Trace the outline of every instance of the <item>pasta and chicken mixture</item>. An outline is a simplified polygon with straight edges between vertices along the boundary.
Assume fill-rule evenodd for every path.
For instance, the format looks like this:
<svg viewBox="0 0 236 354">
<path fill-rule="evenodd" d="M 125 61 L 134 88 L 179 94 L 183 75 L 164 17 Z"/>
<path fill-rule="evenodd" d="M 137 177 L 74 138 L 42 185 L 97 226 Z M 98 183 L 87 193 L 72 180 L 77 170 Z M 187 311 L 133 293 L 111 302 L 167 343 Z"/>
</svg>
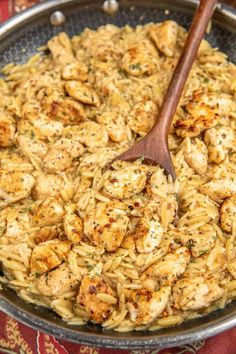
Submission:
<svg viewBox="0 0 236 354">
<path fill-rule="evenodd" d="M 25 64 L 10 64 L 3 69 L 4 78 L 0 82 L 0 241 L 1 283 L 15 290 L 25 301 L 52 309 L 70 324 L 81 325 L 89 321 L 117 331 L 152 330 L 179 324 L 188 319 L 203 315 L 224 306 L 236 297 L 236 79 L 236 67 L 227 60 L 227 56 L 203 40 L 175 116 L 169 136 L 169 145 L 177 177 L 174 183 L 159 166 L 148 166 L 140 159 L 134 162 L 113 161 L 110 169 L 103 169 L 113 159 L 148 133 L 155 122 L 162 100 L 184 44 L 187 32 L 173 21 L 166 21 L 162 23 L 120 28 L 110 25 L 103 26 L 95 30 L 88 29 L 70 39 L 64 32 L 50 39 L 45 47 Z"/>
</svg>

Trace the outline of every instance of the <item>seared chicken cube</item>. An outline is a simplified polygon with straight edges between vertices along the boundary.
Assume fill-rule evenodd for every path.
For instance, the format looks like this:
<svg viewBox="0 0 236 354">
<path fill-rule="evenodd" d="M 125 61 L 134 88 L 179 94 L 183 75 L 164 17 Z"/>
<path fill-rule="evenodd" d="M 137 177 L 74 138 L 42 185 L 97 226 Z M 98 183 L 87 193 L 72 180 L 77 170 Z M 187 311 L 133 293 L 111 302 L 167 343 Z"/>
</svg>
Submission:
<svg viewBox="0 0 236 354">
<path fill-rule="evenodd" d="M 62 295 L 67 292 L 75 290 L 78 285 L 78 280 L 75 275 L 71 272 L 67 264 L 66 263 L 62 263 L 59 267 L 54 270 L 50 271 L 49 273 L 39 276 L 37 280 L 36 281 L 36 285 L 40 293 L 45 296 L 58 296 Z"/>
<path fill-rule="evenodd" d="M 32 226 L 32 219 L 30 213 L 26 211 L 22 210 L 17 210 L 17 209 L 13 207 L 9 207 L 5 209 L 4 209 L 1 214 L 1 221 L 5 224 L 5 228 L 2 228 L 6 231 L 4 235 L 8 240 L 10 244 L 23 242 L 28 241 L 27 236 L 28 236 L 27 232 Z"/>
<path fill-rule="evenodd" d="M 216 126 L 216 127 L 206 130 L 204 136 L 204 141 L 207 147 L 208 151 L 209 161 L 215 163 L 219 164 L 224 161 L 227 155 L 230 150 L 236 143 L 234 130 L 230 127 L 226 127 Z"/>
<path fill-rule="evenodd" d="M 53 148 L 60 150 L 63 150 L 70 154 L 71 158 L 74 159 L 78 157 L 83 153 L 84 149 L 83 145 L 80 143 L 78 141 L 66 138 L 62 138 L 58 140 L 57 141 L 53 146 Z"/>
<path fill-rule="evenodd" d="M 101 125 L 95 122 L 91 121 L 87 121 L 81 123 L 72 129 L 69 135 L 72 139 L 78 141 L 83 144 L 89 147 L 103 147 L 107 146 L 109 138 L 106 129 Z"/>
<path fill-rule="evenodd" d="M 154 124 L 157 118 L 158 108 L 156 104 L 153 101 L 149 100 L 145 102 L 140 102 L 136 104 L 128 115 L 127 121 L 129 126 L 133 131 L 141 136 L 144 136 L 150 131 Z"/>
<path fill-rule="evenodd" d="M 189 278 L 184 278 L 177 281 L 173 288 L 173 297 L 174 305 L 177 309 L 184 310 L 189 310 L 193 311 L 205 308 L 207 307 L 217 300 L 221 298 L 224 294 L 224 290 L 218 285 L 214 279 L 210 280 L 205 279 L 203 276 L 199 276 L 195 277 Z"/>
<path fill-rule="evenodd" d="M 90 87 L 79 81 L 68 81 L 65 83 L 65 87 L 66 91 L 69 95 L 70 96 L 81 102 L 85 104 L 92 105 L 96 106 L 97 108 L 100 104 L 100 100 L 98 95 L 95 90 Z"/>
<path fill-rule="evenodd" d="M 130 130 L 127 126 L 124 118 L 116 113 L 117 112 L 104 112 L 97 116 L 96 121 L 100 124 L 106 128 L 108 134 L 110 139 L 115 142 L 125 142 L 130 140 L 130 134 L 131 136 Z"/>
<path fill-rule="evenodd" d="M 59 175 L 51 174 L 46 174 L 44 175 L 40 175 L 36 177 L 35 182 L 36 182 L 32 192 L 33 197 L 37 200 L 41 200 L 49 196 L 58 197 L 60 196 L 60 191 L 62 187 L 63 183 L 63 179 Z"/>
<path fill-rule="evenodd" d="M 59 171 L 63 171 L 71 167 L 72 163 L 72 158 L 70 154 L 65 150 L 56 148 L 57 147 L 52 147 L 48 152 L 46 156 L 44 157 L 42 166 L 45 172 L 54 173 L 58 172 Z"/>
<path fill-rule="evenodd" d="M 81 240 L 83 236 L 83 223 L 80 217 L 73 212 L 69 207 L 66 207 L 66 213 L 63 220 L 64 229 L 67 236 L 70 241 L 74 244 L 79 243 Z"/>
<path fill-rule="evenodd" d="M 24 155 L 29 159 L 30 159 L 35 156 L 39 158 L 40 159 L 44 157 L 47 153 L 48 149 L 47 144 L 41 140 L 35 138 L 35 134 L 34 133 L 32 129 L 32 133 L 30 137 L 26 135 L 20 135 L 17 137 L 17 141 Z"/>
<path fill-rule="evenodd" d="M 92 243 L 97 246 L 104 247 L 107 251 L 112 252 L 116 250 L 120 245 L 127 231 L 129 220 L 126 209 L 126 204 L 119 202 L 115 202 L 107 203 L 101 202 L 96 206 L 95 210 L 91 211 L 84 219 L 84 227 L 83 231 L 85 236 L 89 238 Z"/>
<path fill-rule="evenodd" d="M 152 265 L 144 272 L 147 277 L 155 278 L 160 282 L 161 286 L 172 285 L 177 278 L 182 274 L 183 274 L 190 260 L 190 252 L 186 247 L 182 247 L 178 249 L 173 253 L 169 253 Z"/>
<path fill-rule="evenodd" d="M 169 300 L 171 292 L 171 287 L 167 286 L 168 287 L 162 287 L 159 291 L 155 291 L 148 289 L 144 289 L 131 291 L 128 297 L 127 301 L 127 305 L 129 312 L 131 321 L 138 325 L 145 325 L 149 324 L 155 320 L 164 310 Z"/>
<path fill-rule="evenodd" d="M 158 54 L 155 49 L 149 41 L 145 40 L 137 45 L 129 48 L 125 53 L 122 59 L 121 64 L 121 68 L 126 71 L 129 75 L 134 76 L 152 75 L 154 73 L 159 69 L 159 59 Z"/>
<path fill-rule="evenodd" d="M 187 114 L 185 118 L 177 120 L 175 124 L 176 132 L 178 136 L 185 137 L 193 137 L 197 136 L 202 132 L 217 125 L 218 121 L 217 120 L 220 116 L 229 117 L 234 110 L 236 109 L 235 104 L 230 97 L 230 96 L 223 94 L 210 93 L 194 92 L 192 99 L 185 107 Z"/>
<path fill-rule="evenodd" d="M 236 279 L 236 260 L 232 260 L 227 266 L 227 269 L 234 279 Z"/>
<path fill-rule="evenodd" d="M 236 194 L 231 197 L 226 199 L 222 205 L 220 210 L 221 220 L 221 226 L 223 230 L 230 233 L 231 231 L 232 233 L 233 223 L 236 223 Z"/>
<path fill-rule="evenodd" d="M 220 179 L 214 178 L 200 187 L 200 191 L 204 194 L 209 196 L 212 199 L 217 202 L 221 202 L 225 199 L 232 196 L 232 195 L 236 194 L 236 178 L 225 177 Z"/>
<path fill-rule="evenodd" d="M 31 121 L 31 122 L 35 128 L 40 134 L 41 136 L 45 138 L 52 137 L 56 137 L 61 136 L 63 129 L 63 125 L 61 122 L 54 120 L 51 119 L 45 115 L 41 114 L 39 117 Z"/>
<path fill-rule="evenodd" d="M 1 112 L 0 110 L 0 147 L 9 147 L 13 145 L 14 145 L 14 141 L 16 129 L 16 124 L 13 118 L 9 117 L 11 116 L 6 116 L 5 112 Z"/>
<path fill-rule="evenodd" d="M 187 139 L 186 150 L 184 155 L 185 159 L 189 166 L 195 170 L 195 172 L 201 175 L 206 173 L 207 172 L 208 162 L 208 151 L 206 145 L 200 139 L 196 138 L 191 140 L 190 138 L 185 138 Z"/>
<path fill-rule="evenodd" d="M 141 192 L 145 188 L 146 184 L 147 177 L 145 168 L 141 166 L 129 166 L 116 171 L 110 171 L 107 175 L 105 180 L 103 189 L 104 193 L 111 197 L 119 199 L 129 198 Z"/>
<path fill-rule="evenodd" d="M 35 243 L 37 244 L 54 239 L 59 238 L 59 237 L 62 232 L 62 230 L 57 226 L 52 225 L 44 227 L 43 227 L 35 233 L 34 238 Z"/>
<path fill-rule="evenodd" d="M 215 229 L 210 225 L 204 225 L 193 231 L 186 231 L 186 233 L 180 232 L 179 237 L 180 240 L 182 244 L 186 246 L 190 251 L 194 258 L 195 257 L 199 257 L 205 253 L 209 253 L 214 246 L 217 237 Z"/>
<path fill-rule="evenodd" d="M 77 299 L 78 304 L 84 308 L 88 316 L 91 321 L 98 324 L 102 324 L 107 318 L 113 309 L 114 307 L 110 300 L 111 299 L 115 299 L 114 294 L 110 286 L 106 283 L 100 278 L 95 276 L 93 277 L 85 276 L 82 281 L 80 287 L 79 293 Z M 101 301 L 99 295 L 103 294 L 105 299 L 107 294 L 108 301 Z"/>
<path fill-rule="evenodd" d="M 174 21 L 169 20 L 167 21 L 162 22 L 164 23 L 154 25 L 150 28 L 149 32 L 150 36 L 158 49 L 168 57 L 172 57 L 173 56 L 176 44 L 178 31 L 178 26 L 176 22 Z"/>
<path fill-rule="evenodd" d="M 88 77 L 88 66 L 82 62 L 76 61 L 73 62 L 68 64 L 63 68 L 62 74 L 62 78 L 65 80 L 75 80 L 86 81 Z"/>
<path fill-rule="evenodd" d="M 64 207 L 61 201 L 60 201 L 54 197 L 48 197 L 42 201 L 39 205 L 34 212 L 34 216 L 33 219 L 35 223 L 36 224 L 41 226 L 54 225 L 54 224 L 62 222 L 64 214 L 65 214 Z"/>
<path fill-rule="evenodd" d="M 134 234 L 135 241 L 137 250 L 140 253 L 147 253 L 153 251 L 160 243 L 162 239 L 163 233 L 163 228 L 159 220 L 146 218 L 141 218 L 138 224 L 135 229 Z"/>
<path fill-rule="evenodd" d="M 32 252 L 30 263 L 31 273 L 36 274 L 42 274 L 47 272 L 55 268 L 60 265 L 63 261 L 67 259 L 71 246 L 71 242 L 67 241 L 55 240 L 51 240 L 39 244 L 35 246 Z"/>
<path fill-rule="evenodd" d="M 86 114 L 84 109 L 83 104 L 70 97 L 64 97 L 60 95 L 56 92 L 55 92 L 50 95 L 46 97 L 43 103 L 43 107 L 47 116 L 48 116 L 52 119 L 56 119 L 60 121 L 65 124 L 77 124 L 81 121 L 86 120 Z"/>
<path fill-rule="evenodd" d="M 73 54 L 72 47 L 70 40 L 68 36 L 65 32 L 61 32 L 63 33 L 60 33 L 56 36 L 52 38 L 48 41 L 47 45 L 52 54 L 54 60 L 56 64 L 63 65 L 65 65 L 65 63 L 69 63 L 74 62 L 75 58 Z"/>
<path fill-rule="evenodd" d="M 0 170 L 0 205 L 5 205 L 10 204 L 22 199 L 29 197 L 32 189 L 35 183 L 35 179 L 31 174 L 23 172 L 17 171 L 10 171 Z"/>
</svg>

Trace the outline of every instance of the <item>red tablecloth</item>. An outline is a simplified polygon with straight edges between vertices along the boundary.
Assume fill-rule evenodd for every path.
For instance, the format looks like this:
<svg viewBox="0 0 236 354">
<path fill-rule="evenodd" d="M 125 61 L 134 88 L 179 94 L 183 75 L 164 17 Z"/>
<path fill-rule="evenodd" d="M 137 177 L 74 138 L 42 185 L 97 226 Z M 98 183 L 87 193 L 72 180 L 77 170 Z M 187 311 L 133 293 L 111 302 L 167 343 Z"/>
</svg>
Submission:
<svg viewBox="0 0 236 354">
<path fill-rule="evenodd" d="M 0 311 L 0 353 L 35 354 L 64 354 L 68 353 L 73 354 L 113 354 L 111 353 L 123 354 L 177 354 L 236 354 L 236 328 L 233 329 L 205 341 L 198 342 L 180 347 L 162 350 L 161 351 L 153 349 L 152 350 L 144 349 L 128 351 L 129 350 L 109 349 L 99 349 L 94 347 L 74 344 L 64 341 L 55 339 L 55 338 L 34 330 L 18 322 Z M 16 12 L 39 1 L 40 0 L 0 0 L 0 21 L 1 23 Z"/>
</svg>

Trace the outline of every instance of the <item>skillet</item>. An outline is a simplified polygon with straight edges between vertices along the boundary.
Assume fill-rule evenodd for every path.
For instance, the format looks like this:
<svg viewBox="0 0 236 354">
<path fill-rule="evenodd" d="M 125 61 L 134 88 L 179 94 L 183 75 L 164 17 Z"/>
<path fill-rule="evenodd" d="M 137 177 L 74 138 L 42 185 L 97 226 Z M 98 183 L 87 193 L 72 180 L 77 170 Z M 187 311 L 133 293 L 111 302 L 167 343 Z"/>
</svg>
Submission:
<svg viewBox="0 0 236 354">
<path fill-rule="evenodd" d="M 120 0 L 118 4 L 119 10 L 113 15 L 105 13 L 102 9 L 105 1 L 77 0 L 51 0 L 33 7 L 12 18 L 0 27 L 0 68 L 11 62 L 22 63 L 35 53 L 37 48 L 46 43 L 48 39 L 62 31 L 66 31 L 70 36 L 78 33 L 86 27 L 94 28 L 107 23 L 112 23 L 118 26 L 144 24 L 148 22 L 159 22 L 168 19 L 176 20 L 180 25 L 188 28 L 197 3 L 195 0 Z M 192 320 L 175 327 L 166 328 L 155 332 L 137 332 L 121 333 L 103 330 L 100 326 L 89 324 L 85 326 L 72 326 L 65 323 L 53 312 L 27 303 L 20 299 L 11 289 L 3 288 L 0 292 L 0 309 L 21 322 L 40 331 L 77 343 L 82 343 L 95 346 L 115 348 L 127 348 L 131 349 L 140 348 L 151 348 L 160 349 L 202 340 L 226 330 L 236 325 L 236 300 L 225 308 L 212 313 L 202 318 Z M 219 5 L 216 10 L 213 20 L 213 28 L 207 38 L 213 46 L 228 54 L 230 60 L 236 63 L 236 11 L 227 6 Z M 50 18 L 55 11 L 62 11 L 66 18 L 64 23 L 56 26 L 51 23 Z M 116 0 L 111 0 L 114 4 Z"/>
</svg>

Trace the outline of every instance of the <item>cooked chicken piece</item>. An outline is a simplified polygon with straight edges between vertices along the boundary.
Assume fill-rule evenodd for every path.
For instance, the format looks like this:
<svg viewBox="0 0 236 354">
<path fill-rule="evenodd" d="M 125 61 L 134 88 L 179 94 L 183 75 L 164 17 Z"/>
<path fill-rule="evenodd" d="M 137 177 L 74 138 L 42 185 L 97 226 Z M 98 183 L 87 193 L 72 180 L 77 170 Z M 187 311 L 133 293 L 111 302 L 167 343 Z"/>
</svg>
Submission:
<svg viewBox="0 0 236 354">
<path fill-rule="evenodd" d="M 94 245 L 104 247 L 107 251 L 112 252 L 116 250 L 120 245 L 127 231 L 129 220 L 126 209 L 126 205 L 121 202 L 114 202 L 106 203 L 102 202 L 97 204 L 96 209 L 87 215 L 84 219 L 84 233 Z"/>
<path fill-rule="evenodd" d="M 10 204 L 22 199 L 27 198 L 30 194 L 35 182 L 35 181 L 32 175 L 28 173 L 16 171 L 10 171 L 0 170 L 0 205 L 5 205 Z"/>
<path fill-rule="evenodd" d="M 233 277 L 235 280 L 236 278 L 236 260 L 232 260 L 227 266 L 227 269 Z"/>
<path fill-rule="evenodd" d="M 160 282 L 161 286 L 172 285 L 179 276 L 183 274 L 190 260 L 190 252 L 186 247 L 182 247 L 178 249 L 173 253 L 169 253 L 148 268 L 145 272 L 145 276 L 157 279 Z"/>
<path fill-rule="evenodd" d="M 117 151 L 114 150 L 110 148 L 96 148 L 96 152 L 92 153 L 88 153 L 83 155 L 80 160 L 80 169 L 86 169 L 92 166 L 97 165 L 102 168 L 109 162 L 111 162 L 117 155 Z"/>
<path fill-rule="evenodd" d="M 17 137 L 17 141 L 21 150 L 26 157 L 30 159 L 35 156 L 41 159 L 42 158 L 46 155 L 47 151 L 48 151 L 47 144 L 40 140 L 35 138 L 35 135 L 33 131 L 32 132 L 32 137 L 29 137 L 25 135 L 20 135 Z"/>
<path fill-rule="evenodd" d="M 108 142 L 108 134 L 105 128 L 101 125 L 92 121 L 86 121 L 88 122 L 83 122 L 78 125 L 72 129 L 68 135 L 69 135 L 71 139 L 78 141 L 86 146 L 94 148 L 95 147 L 103 147 L 107 146 Z"/>
<path fill-rule="evenodd" d="M 31 172 L 34 168 L 32 164 L 24 157 L 19 154 L 19 152 L 9 152 L 7 156 L 3 154 L 1 158 L 1 168 L 4 170 L 10 171 L 14 171 Z"/>
<path fill-rule="evenodd" d="M 119 170 L 113 171 L 109 171 L 106 177 L 104 184 L 103 191 L 109 196 L 115 198 L 121 199 L 125 198 L 129 198 L 141 192 L 145 188 L 146 184 L 147 177 L 146 170 L 143 166 L 131 166 L 126 167 Z"/>
<path fill-rule="evenodd" d="M 16 130 L 16 124 L 15 120 L 11 117 L 6 115 L 6 113 L 1 111 L 0 112 L 0 147 L 9 147 L 14 145 L 15 134 Z"/>
<path fill-rule="evenodd" d="M 173 185 L 169 183 L 168 184 L 167 178 L 165 174 L 163 169 L 159 168 L 157 171 L 152 174 L 149 183 L 149 189 L 150 187 L 149 193 L 151 193 L 154 200 L 159 201 L 158 197 L 160 198 L 158 193 L 161 189 L 162 194 L 166 196 L 166 200 L 169 193 L 173 192 Z"/>
<path fill-rule="evenodd" d="M 158 54 L 152 44 L 147 40 L 143 40 L 142 42 L 134 46 L 129 48 L 125 53 L 122 59 L 121 64 L 121 68 L 126 71 L 129 75 L 136 76 L 151 75 L 156 72 L 159 68 L 159 59 Z"/>
<path fill-rule="evenodd" d="M 77 124 L 82 121 L 85 120 L 86 116 L 83 105 L 77 101 L 70 97 L 64 97 L 60 95 L 56 92 L 53 92 L 52 94 L 45 98 L 42 105 L 45 112 L 51 119 L 55 119 L 59 120 L 63 123 L 68 125 L 69 124 Z"/>
<path fill-rule="evenodd" d="M 236 194 L 236 178 L 225 177 L 220 179 L 214 178 L 200 187 L 200 191 L 204 194 L 209 196 L 212 199 L 217 202 L 221 202 L 225 199 L 232 196 L 232 195 Z"/>
<path fill-rule="evenodd" d="M 56 173 L 59 171 L 63 171 L 71 167 L 73 158 L 71 156 L 66 150 L 59 149 L 54 147 L 52 147 L 44 158 L 42 168 L 43 166 L 44 171 L 51 173 Z"/>
<path fill-rule="evenodd" d="M 80 61 L 76 61 L 71 63 L 70 63 L 65 66 L 64 67 L 62 71 L 62 78 L 65 80 L 74 80 L 87 81 L 88 77 L 88 66 L 84 63 Z"/>
<path fill-rule="evenodd" d="M 183 245 L 185 245 L 190 251 L 194 258 L 195 257 L 199 257 L 205 253 L 209 253 L 214 246 L 217 237 L 215 229 L 210 225 L 207 225 L 207 224 L 200 227 L 196 230 L 183 232 L 180 232 L 178 237 Z"/>
<path fill-rule="evenodd" d="M 50 119 L 50 118 L 43 114 L 40 114 L 36 119 L 32 119 L 31 122 L 32 124 L 40 134 L 41 135 L 45 138 L 52 137 L 58 137 L 62 135 L 63 129 L 63 125 L 61 122 L 54 120 Z"/>
<path fill-rule="evenodd" d="M 14 208 L 11 207 L 4 209 L 1 214 L 1 221 L 4 221 L 5 225 L 4 229 L 5 231 L 4 237 L 8 238 L 8 241 L 10 244 L 23 242 L 28 241 L 24 239 L 28 236 L 26 234 L 28 230 L 32 227 L 32 223 L 31 216 L 28 211 L 22 210 L 18 210 L 13 207 Z"/>
<path fill-rule="evenodd" d="M 37 244 L 54 239 L 58 238 L 62 232 L 62 231 L 59 227 L 55 226 L 45 226 L 47 227 L 42 227 L 40 230 L 35 233 L 34 238 L 35 243 Z"/>
<path fill-rule="evenodd" d="M 145 136 L 151 129 L 155 122 L 157 117 L 158 109 L 157 105 L 153 102 L 153 101 L 150 100 L 146 101 L 142 101 L 136 104 L 128 115 L 127 120 L 129 126 L 133 131 L 141 136 Z"/>
<path fill-rule="evenodd" d="M 46 175 L 41 175 L 37 176 L 35 180 L 36 182 L 34 187 L 32 193 L 33 198 L 37 200 L 41 200 L 49 196 L 57 197 L 60 196 L 60 191 L 62 188 L 63 184 L 63 180 L 61 176 L 53 174 L 48 174 Z"/>
<path fill-rule="evenodd" d="M 226 127 L 216 126 L 216 127 L 206 130 L 204 136 L 204 141 L 207 147 L 208 151 L 209 161 L 215 163 L 219 164 L 223 161 L 224 161 L 227 155 L 230 150 L 236 143 L 234 130 L 230 127 Z"/>
<path fill-rule="evenodd" d="M 167 286 L 168 287 L 162 287 L 160 290 L 156 291 L 149 289 L 144 289 L 131 291 L 127 299 L 127 305 L 130 316 L 131 321 L 132 321 L 137 325 L 145 325 L 149 324 L 159 316 L 164 310 L 169 300 L 171 292 L 171 287 Z"/>
<path fill-rule="evenodd" d="M 210 272 L 213 273 L 221 272 L 226 268 L 227 264 L 227 256 L 225 247 L 222 246 L 219 240 L 217 240 L 214 247 L 208 256 L 207 261 L 207 266 Z"/>
<path fill-rule="evenodd" d="M 145 217 L 140 219 L 138 224 L 135 229 L 134 234 L 135 241 L 137 250 L 140 253 L 147 253 L 153 251 L 160 243 L 162 239 L 163 233 L 163 228 L 159 220 L 146 218 Z"/>
<path fill-rule="evenodd" d="M 28 119 L 23 118 L 17 122 L 17 130 L 16 141 L 19 142 L 19 137 L 23 136 L 28 138 L 28 140 L 30 139 L 32 144 L 36 143 L 34 141 L 38 142 L 38 139 L 41 143 L 43 139 L 44 140 L 45 140 L 45 136 L 42 135 L 32 124 Z"/>
<path fill-rule="evenodd" d="M 233 226 L 233 222 L 235 222 L 236 224 L 236 194 L 235 194 L 231 197 L 226 199 L 222 205 L 220 210 L 221 218 L 221 226 L 223 230 L 229 233 L 233 232 L 232 231 Z"/>
<path fill-rule="evenodd" d="M 210 280 L 205 279 L 203 276 L 197 276 L 189 278 L 184 278 L 177 281 L 173 287 L 173 300 L 175 308 L 183 310 L 191 310 L 193 311 L 205 308 L 215 301 L 221 298 L 224 294 L 224 290 L 218 285 L 214 279 Z"/>
<path fill-rule="evenodd" d="M 54 144 L 48 152 L 43 161 L 43 167 L 45 171 L 52 172 L 62 171 L 70 167 L 71 167 L 73 159 L 78 157 L 82 154 L 84 149 L 82 144 L 81 144 L 77 141 L 65 138 L 61 138 Z"/>
<path fill-rule="evenodd" d="M 37 119 L 37 118 L 41 112 L 41 106 L 39 101 L 34 98 L 30 98 L 32 99 L 28 99 L 24 104 L 22 108 L 22 117 L 24 120 L 28 120 L 31 121 Z"/>
<path fill-rule="evenodd" d="M 130 137 L 131 133 L 129 129 L 126 124 L 125 119 L 120 115 L 119 115 L 115 112 L 105 112 L 100 115 L 97 116 L 96 119 L 99 124 L 104 125 L 108 133 L 110 139 L 115 142 L 126 142 L 130 140 Z"/>
<path fill-rule="evenodd" d="M 161 222 L 165 229 L 167 228 L 168 224 L 172 222 L 175 218 L 178 210 L 178 206 L 175 187 L 172 183 L 168 183 L 167 178 L 162 169 L 158 169 L 157 171 L 153 173 L 147 184 L 147 192 L 150 197 L 152 202 L 149 206 L 151 208 L 149 213 L 155 211 L 160 216 Z"/>
<path fill-rule="evenodd" d="M 203 103 L 200 104 L 196 103 L 195 107 L 191 107 L 191 112 L 187 114 L 186 118 L 177 120 L 175 124 L 175 131 L 178 136 L 185 137 L 193 137 L 197 136 L 203 131 L 216 125 L 216 122 L 214 114 L 211 109 L 206 105 Z"/>
<path fill-rule="evenodd" d="M 34 216 L 33 219 L 35 223 L 36 224 L 41 226 L 54 225 L 54 224 L 62 222 L 64 214 L 65 214 L 64 208 L 62 202 L 57 199 L 54 197 L 47 197 L 41 202 L 34 212 Z"/>
<path fill-rule="evenodd" d="M 100 100 L 98 95 L 95 90 L 90 87 L 79 81 L 67 81 L 65 84 L 65 88 L 67 93 L 72 97 L 81 102 L 85 104 L 93 105 L 97 107 L 100 105 Z"/>
<path fill-rule="evenodd" d="M 63 262 L 59 267 L 54 270 L 53 270 L 46 274 L 41 275 L 36 281 L 36 285 L 41 294 L 45 296 L 58 296 L 62 295 L 67 292 L 75 290 L 78 284 L 78 280 L 75 275 L 71 272 L 67 264 Z"/>
<path fill-rule="evenodd" d="M 77 216 L 73 210 L 71 210 L 67 205 L 66 209 L 66 213 L 63 220 L 64 229 L 67 236 L 70 241 L 74 244 L 79 243 L 81 240 L 83 236 L 83 223 L 81 219 L 78 215 Z"/>
<path fill-rule="evenodd" d="M 41 112 L 41 106 L 39 102 L 35 99 L 31 99 L 26 102 L 23 107 L 22 112 L 23 121 L 28 119 L 28 125 L 27 122 L 22 126 L 22 122 L 20 126 L 20 130 L 21 134 L 25 135 L 23 130 L 30 132 L 31 136 L 35 135 L 40 138 L 44 139 L 49 137 L 58 136 L 62 134 L 63 127 L 62 123 L 56 120 L 51 119 L 46 115 Z"/>
<path fill-rule="evenodd" d="M 82 281 L 80 287 L 79 293 L 77 299 L 78 305 L 83 306 L 90 320 L 95 323 L 101 324 L 106 320 L 110 313 L 113 309 L 113 304 L 100 300 L 96 295 L 101 294 L 107 295 L 109 299 L 110 297 L 114 298 L 114 294 L 110 286 L 107 284 L 99 277 L 94 276 L 94 277 L 85 276 Z"/>
<path fill-rule="evenodd" d="M 209 93 L 195 92 L 192 99 L 185 107 L 187 115 L 184 119 L 180 119 L 176 121 L 175 126 L 177 135 L 184 137 L 194 137 L 198 135 L 205 130 L 216 126 L 218 122 L 218 118 L 223 116 L 228 117 L 236 110 L 235 104 L 232 100 L 230 96 L 225 94 Z"/>
<path fill-rule="evenodd" d="M 68 153 L 69 153 L 72 159 L 79 157 L 83 152 L 84 150 L 84 148 L 82 144 L 75 140 L 70 139 L 66 138 L 62 138 L 58 140 L 57 141 L 53 146 L 56 149 L 60 150 L 64 150 Z"/>
<path fill-rule="evenodd" d="M 206 173 L 207 172 L 208 162 L 208 151 L 205 144 L 200 139 L 196 138 L 190 139 L 191 138 L 186 138 L 186 149 L 184 155 L 185 159 L 189 166 L 195 170 L 195 172 L 201 175 Z"/>
<path fill-rule="evenodd" d="M 172 57 L 174 53 L 177 39 L 178 31 L 178 26 L 176 22 L 174 21 L 169 20 L 161 23 L 161 24 L 152 25 L 149 31 L 150 36 L 153 41 L 158 49 L 168 57 Z"/>
<path fill-rule="evenodd" d="M 118 59 L 122 52 L 118 43 L 119 38 L 119 34 L 123 30 L 111 24 L 107 24 L 98 28 L 96 31 L 88 28 L 83 33 L 80 38 L 80 47 L 75 55 L 79 60 L 81 57 L 81 47 L 85 50 L 88 55 L 95 59 L 99 61 L 104 61 L 106 62 L 112 59 Z"/>
<path fill-rule="evenodd" d="M 47 44 L 49 50 L 51 51 L 55 64 L 64 65 L 67 63 L 72 63 L 75 59 L 75 58 L 73 54 L 72 47 L 70 40 L 68 36 L 65 32 L 61 32 L 63 33 L 60 33 L 56 36 L 50 39 Z"/>
<path fill-rule="evenodd" d="M 66 260 L 71 247 L 71 243 L 69 241 L 51 240 L 39 244 L 34 248 L 31 257 L 30 263 L 31 273 L 35 274 L 42 274 L 47 272 L 55 268 L 61 264 L 65 260 Z"/>
<path fill-rule="evenodd" d="M 123 238 L 123 239 L 120 247 L 125 249 L 129 249 L 135 252 L 136 248 L 135 241 L 133 235 L 128 235 Z"/>
</svg>

